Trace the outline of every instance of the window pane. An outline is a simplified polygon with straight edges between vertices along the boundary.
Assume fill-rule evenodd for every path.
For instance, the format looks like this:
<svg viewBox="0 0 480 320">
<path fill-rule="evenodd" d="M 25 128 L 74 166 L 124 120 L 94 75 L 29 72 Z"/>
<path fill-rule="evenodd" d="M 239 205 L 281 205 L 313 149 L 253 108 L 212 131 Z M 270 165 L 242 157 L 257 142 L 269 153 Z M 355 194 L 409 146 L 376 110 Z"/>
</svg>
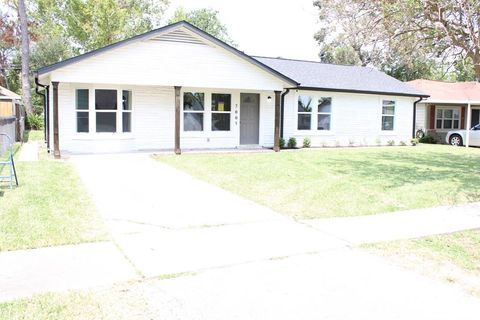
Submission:
<svg viewBox="0 0 480 320">
<path fill-rule="evenodd" d="M 436 117 L 439 118 L 443 118 L 443 110 L 441 109 L 437 109 L 436 114 L 437 114 Z"/>
<path fill-rule="evenodd" d="M 131 132 L 131 112 L 123 112 L 122 117 L 122 128 L 123 132 Z"/>
<path fill-rule="evenodd" d="M 123 110 L 131 110 L 132 108 L 132 93 L 131 91 L 123 90 L 122 93 L 122 100 Z"/>
<path fill-rule="evenodd" d="M 444 112 L 444 118 L 449 118 L 449 119 L 453 118 L 453 110 L 449 109 L 445 109 Z"/>
<path fill-rule="evenodd" d="M 395 101 L 389 100 L 383 100 L 383 106 L 395 106 Z"/>
<path fill-rule="evenodd" d="M 395 113 L 395 107 L 393 106 L 384 106 L 383 109 L 383 114 L 386 115 L 394 115 Z"/>
<path fill-rule="evenodd" d="M 96 132 L 116 132 L 116 113 L 114 112 L 97 112 L 96 115 Z"/>
<path fill-rule="evenodd" d="M 298 130 L 310 130 L 311 128 L 311 115 L 307 114 L 298 114 Z"/>
<path fill-rule="evenodd" d="M 454 109 L 453 114 L 454 119 L 458 119 L 460 118 L 460 114 L 459 110 L 455 110 Z"/>
<path fill-rule="evenodd" d="M 203 131 L 203 113 L 184 113 L 184 131 Z"/>
<path fill-rule="evenodd" d="M 452 128 L 457 129 L 459 128 L 459 120 L 454 120 L 454 127 Z"/>
<path fill-rule="evenodd" d="M 383 116 L 382 119 L 382 130 L 394 130 L 394 117 L 392 116 Z"/>
<path fill-rule="evenodd" d="M 95 90 L 95 109 L 98 110 L 116 110 L 117 108 L 117 91 L 115 90 Z"/>
<path fill-rule="evenodd" d="M 332 98 L 320 98 L 318 106 L 318 112 L 321 113 L 331 113 L 331 104 Z"/>
<path fill-rule="evenodd" d="M 437 129 L 441 129 L 442 127 L 442 120 L 437 120 L 436 127 Z"/>
<path fill-rule="evenodd" d="M 76 109 L 88 110 L 89 104 L 89 90 L 87 89 L 79 89 L 77 90 L 76 91 Z"/>
<path fill-rule="evenodd" d="M 298 99 L 298 112 L 311 112 L 312 110 L 312 105 L 311 107 L 312 101 L 312 97 L 308 96 L 299 96 Z"/>
<path fill-rule="evenodd" d="M 77 112 L 77 132 L 89 132 L 89 116 L 88 112 Z"/>
<path fill-rule="evenodd" d="M 213 113 L 212 116 L 212 131 L 229 131 L 230 129 L 230 114 L 228 113 Z"/>
<path fill-rule="evenodd" d="M 212 94 L 212 111 L 231 111 L 231 95 L 229 94 Z"/>
<path fill-rule="evenodd" d="M 451 129 L 452 127 L 452 120 L 444 120 L 444 127 L 442 128 L 447 129 Z"/>
<path fill-rule="evenodd" d="M 320 114 L 319 116 L 318 114 L 318 122 L 317 129 L 320 130 L 330 130 L 331 116 L 329 115 L 324 115 Z"/>
<path fill-rule="evenodd" d="M 204 93 L 199 93 L 185 92 L 183 97 L 184 97 L 183 105 L 184 109 L 185 110 L 189 110 L 194 111 L 192 110 L 199 111 L 203 111 L 204 109 Z"/>
</svg>

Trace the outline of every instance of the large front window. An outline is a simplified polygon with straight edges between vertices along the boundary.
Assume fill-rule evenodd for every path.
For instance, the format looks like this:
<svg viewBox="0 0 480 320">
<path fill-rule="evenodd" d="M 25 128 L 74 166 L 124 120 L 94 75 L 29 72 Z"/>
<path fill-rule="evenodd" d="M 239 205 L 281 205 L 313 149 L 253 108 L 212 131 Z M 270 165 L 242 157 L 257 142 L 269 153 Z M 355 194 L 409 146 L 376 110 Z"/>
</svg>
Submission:
<svg viewBox="0 0 480 320">
<path fill-rule="evenodd" d="M 204 93 L 189 92 L 185 92 L 183 96 L 184 124 L 184 131 L 203 131 L 204 113 L 204 105 L 205 97 Z"/>
<path fill-rule="evenodd" d="M 231 102 L 231 94 L 221 94 L 213 93 L 212 96 L 211 110 L 212 114 L 212 118 L 211 127 L 212 131 L 230 131 L 230 124 Z"/>
<path fill-rule="evenodd" d="M 323 97 L 319 99 L 318 104 L 318 114 L 317 129 L 320 130 L 330 130 L 331 126 L 331 122 L 332 102 L 332 98 L 328 97 L 329 98 Z"/>
<path fill-rule="evenodd" d="M 117 115 L 117 90 L 108 90 L 104 89 L 98 90 L 98 88 L 95 92 L 95 101 L 96 123 L 96 132 L 102 133 L 105 132 L 116 132 L 117 126 L 116 127 L 117 121 L 116 119 Z"/>
<path fill-rule="evenodd" d="M 387 131 L 393 131 L 394 129 L 395 117 L 395 101 L 387 100 L 383 100 L 382 105 L 382 130 Z"/>
<path fill-rule="evenodd" d="M 459 109 L 440 108 L 436 110 L 436 128 L 439 129 L 459 129 L 460 123 L 460 113 Z"/>
<path fill-rule="evenodd" d="M 297 129 L 300 130 L 311 130 L 312 110 L 312 101 L 313 101 L 312 97 L 308 96 L 299 96 L 298 99 L 298 118 Z"/>
</svg>

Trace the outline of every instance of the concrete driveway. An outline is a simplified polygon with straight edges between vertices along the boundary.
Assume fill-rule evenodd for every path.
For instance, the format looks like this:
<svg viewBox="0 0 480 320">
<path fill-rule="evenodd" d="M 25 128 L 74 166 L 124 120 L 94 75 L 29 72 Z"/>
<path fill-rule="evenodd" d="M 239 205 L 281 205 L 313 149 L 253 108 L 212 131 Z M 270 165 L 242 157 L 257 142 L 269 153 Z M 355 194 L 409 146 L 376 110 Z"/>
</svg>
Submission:
<svg viewBox="0 0 480 320">
<path fill-rule="evenodd" d="M 391 265 L 385 261 L 350 247 L 348 243 L 305 224 L 296 222 L 259 205 L 203 182 L 151 159 L 148 154 L 124 154 L 120 155 L 78 155 L 70 158 L 81 176 L 120 249 L 138 271 L 147 278 L 159 276 L 170 277 L 187 272 L 195 275 L 162 281 L 149 294 L 157 305 L 162 304 L 161 319 L 290 319 L 294 318 L 305 319 L 476 319 L 480 313 L 480 300 L 470 297 L 457 289 Z"/>
</svg>

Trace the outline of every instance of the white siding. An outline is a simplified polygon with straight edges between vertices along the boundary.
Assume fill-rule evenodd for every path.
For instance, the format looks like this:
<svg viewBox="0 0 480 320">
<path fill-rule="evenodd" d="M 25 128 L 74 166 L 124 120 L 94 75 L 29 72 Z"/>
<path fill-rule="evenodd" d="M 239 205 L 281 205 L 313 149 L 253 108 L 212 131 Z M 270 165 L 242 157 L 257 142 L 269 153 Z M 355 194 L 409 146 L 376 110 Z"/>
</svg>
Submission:
<svg viewBox="0 0 480 320">
<path fill-rule="evenodd" d="M 174 42 L 165 42 L 144 40 L 110 50 L 53 71 L 51 75 L 52 81 L 84 83 L 95 83 L 156 86 L 175 86 L 215 88 L 263 90 L 281 90 L 287 83 L 272 74 L 220 47 L 215 47 L 211 45 L 204 45 Z"/>
<path fill-rule="evenodd" d="M 163 150 L 174 149 L 174 89 L 170 87 L 150 86 L 131 86 L 60 83 L 59 88 L 59 120 L 60 148 L 62 152 L 81 153 L 97 153 L 120 152 L 142 150 Z M 205 92 L 204 132 L 183 132 L 183 113 L 181 117 L 181 149 L 235 148 L 239 146 L 240 128 L 239 122 L 241 109 L 240 104 L 240 93 L 259 93 L 261 98 L 260 105 L 260 126 L 259 145 L 267 147 L 273 147 L 274 113 L 274 92 L 220 89 L 184 88 L 181 93 L 182 100 L 184 91 Z M 93 104 L 94 89 L 132 90 L 132 133 L 95 133 L 95 114 Z M 232 94 L 231 131 L 211 131 L 211 93 L 227 93 Z M 90 89 L 90 133 L 76 133 L 75 89 Z M 53 149 L 53 117 L 51 129 L 52 128 L 51 146 Z M 272 99 L 268 100 L 269 95 Z"/>
<path fill-rule="evenodd" d="M 301 147 L 304 137 L 310 137 L 313 146 L 348 146 L 351 142 L 355 145 L 370 145 L 385 144 L 390 140 L 394 140 L 397 145 L 401 141 L 408 142 L 412 136 L 413 106 L 414 98 L 363 94 L 295 90 L 290 92 L 285 98 L 284 125 L 284 137 L 287 142 L 290 137 L 296 137 L 297 145 Z M 306 95 L 316 97 L 332 97 L 331 131 L 305 130 L 297 130 L 297 100 L 299 95 Z M 394 131 L 381 131 L 382 109 L 382 100 L 394 100 L 396 104 Z M 312 121 L 316 124 L 316 103 L 313 109 Z"/>
<path fill-rule="evenodd" d="M 427 118 L 426 105 L 424 104 L 417 104 L 416 117 L 416 130 L 422 129 L 423 130 L 427 129 L 427 124 L 426 120 Z"/>
</svg>

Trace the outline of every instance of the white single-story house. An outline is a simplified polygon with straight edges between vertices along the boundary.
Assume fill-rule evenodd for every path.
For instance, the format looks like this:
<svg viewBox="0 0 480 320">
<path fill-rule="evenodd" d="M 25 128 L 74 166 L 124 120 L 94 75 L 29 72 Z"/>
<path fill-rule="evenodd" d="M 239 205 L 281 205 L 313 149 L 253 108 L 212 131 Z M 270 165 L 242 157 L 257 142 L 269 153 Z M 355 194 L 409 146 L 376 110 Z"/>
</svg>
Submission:
<svg viewBox="0 0 480 320">
<path fill-rule="evenodd" d="M 417 105 L 415 127 L 417 131 L 421 130 L 422 132 L 431 136 L 439 143 L 446 143 L 445 138 L 448 131 L 461 129 L 472 128 L 480 123 L 480 83 L 476 82 L 448 82 L 419 79 L 408 82 L 411 86 L 426 93 L 429 97 L 423 100 Z"/>
<path fill-rule="evenodd" d="M 40 69 L 36 73 L 37 86 L 44 88 L 47 120 L 47 142 L 57 158 L 62 152 L 85 153 L 172 149 L 178 154 L 182 149 L 237 148 L 257 146 L 278 149 L 280 137 L 286 140 L 294 136 L 300 146 L 304 137 L 310 137 L 313 146 L 361 144 L 372 145 L 393 140 L 397 142 L 410 140 L 412 134 L 414 102 L 427 95 L 373 68 L 324 64 L 316 62 L 250 56 L 185 22 L 178 22 Z"/>
</svg>

